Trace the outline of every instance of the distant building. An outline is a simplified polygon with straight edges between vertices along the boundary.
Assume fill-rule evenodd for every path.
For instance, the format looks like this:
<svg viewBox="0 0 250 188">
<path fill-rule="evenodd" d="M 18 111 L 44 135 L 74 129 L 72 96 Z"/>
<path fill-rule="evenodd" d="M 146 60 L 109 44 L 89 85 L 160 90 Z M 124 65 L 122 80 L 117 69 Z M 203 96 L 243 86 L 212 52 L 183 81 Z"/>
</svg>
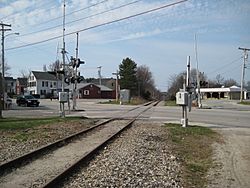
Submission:
<svg viewBox="0 0 250 188">
<path fill-rule="evenodd" d="M 115 90 L 113 90 L 107 87 L 102 85 L 98 85 L 93 83 L 79 83 L 78 85 L 77 83 L 77 88 L 78 98 L 83 99 L 115 99 Z M 70 89 L 71 91 L 72 86 L 66 86 L 65 89 L 69 91 Z"/>
<path fill-rule="evenodd" d="M 33 71 L 31 71 L 31 73 L 28 79 L 28 85 L 27 90 L 29 93 L 30 94 L 40 95 L 41 98 L 44 98 L 50 95 L 54 95 L 57 94 L 58 91 L 61 90 L 61 80 L 57 79 L 56 76 L 47 72 Z"/>
<path fill-rule="evenodd" d="M 200 88 L 201 95 L 204 99 L 213 98 L 219 98 L 217 99 L 225 98 L 231 100 L 240 100 L 241 88 L 236 86 L 232 86 L 232 87 L 227 88 L 221 87 L 223 88 Z M 248 97 L 247 91 L 245 88 L 243 91 L 243 99 L 247 99 Z"/>
<path fill-rule="evenodd" d="M 24 95 L 25 93 L 25 89 L 26 91 L 28 79 L 26 78 L 17 78 L 16 81 L 16 94 L 19 95 Z"/>
<path fill-rule="evenodd" d="M 16 79 L 15 79 L 12 77 L 5 77 L 5 87 L 7 94 L 11 96 L 11 95 L 16 94 Z"/>
<path fill-rule="evenodd" d="M 102 85 L 107 87 L 113 90 L 115 90 L 116 79 L 112 78 L 102 78 L 101 80 L 101 85 Z M 98 85 L 100 85 L 100 84 L 99 84 L 100 80 L 95 78 L 88 78 L 84 80 L 86 81 L 84 82 L 88 83 L 92 83 Z"/>
</svg>

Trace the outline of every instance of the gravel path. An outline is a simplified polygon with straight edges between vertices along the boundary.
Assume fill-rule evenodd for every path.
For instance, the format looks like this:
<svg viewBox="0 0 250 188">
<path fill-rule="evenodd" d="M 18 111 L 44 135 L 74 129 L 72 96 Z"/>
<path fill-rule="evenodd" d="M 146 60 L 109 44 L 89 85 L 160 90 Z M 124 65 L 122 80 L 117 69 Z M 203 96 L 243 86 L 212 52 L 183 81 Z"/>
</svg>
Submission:
<svg viewBox="0 0 250 188">
<path fill-rule="evenodd" d="M 69 182 L 63 186 L 66 187 L 169 187 L 173 188 L 182 187 L 182 182 L 180 176 L 181 175 L 180 168 L 180 164 L 172 152 L 167 142 L 167 137 L 168 135 L 166 131 L 163 127 L 144 122 L 140 122 L 135 124 L 132 128 L 128 130 L 112 143 L 105 148 L 93 161 L 91 161 L 88 167 L 84 168 L 77 174 L 70 178 Z"/>
<path fill-rule="evenodd" d="M 245 188 L 250 187 L 250 143 L 250 128 L 222 128 L 224 129 L 217 128 L 218 132 L 223 135 L 224 143 L 222 144 L 214 144 L 214 155 L 215 167 L 210 170 L 208 177 L 209 183 L 207 187 L 210 188 L 218 188 L 222 187 L 233 188 L 237 187 L 238 188 Z"/>
</svg>

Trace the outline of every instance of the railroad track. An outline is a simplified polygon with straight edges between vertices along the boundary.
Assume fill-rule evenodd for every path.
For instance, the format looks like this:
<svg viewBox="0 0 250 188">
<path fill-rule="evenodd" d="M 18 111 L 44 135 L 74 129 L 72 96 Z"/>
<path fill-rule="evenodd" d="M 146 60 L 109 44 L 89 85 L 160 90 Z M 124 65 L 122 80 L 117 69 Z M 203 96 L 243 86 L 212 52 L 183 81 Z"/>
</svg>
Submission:
<svg viewBox="0 0 250 188">
<path fill-rule="evenodd" d="M 0 187 L 55 187 L 80 166 L 87 165 L 87 162 L 92 159 L 94 155 L 110 141 L 127 128 L 142 114 L 154 106 L 157 102 L 151 103 L 142 106 L 136 107 L 119 117 L 107 120 L 99 124 L 88 129 L 60 140 L 31 152 L 27 154 L 5 163 L 0 166 Z"/>
</svg>

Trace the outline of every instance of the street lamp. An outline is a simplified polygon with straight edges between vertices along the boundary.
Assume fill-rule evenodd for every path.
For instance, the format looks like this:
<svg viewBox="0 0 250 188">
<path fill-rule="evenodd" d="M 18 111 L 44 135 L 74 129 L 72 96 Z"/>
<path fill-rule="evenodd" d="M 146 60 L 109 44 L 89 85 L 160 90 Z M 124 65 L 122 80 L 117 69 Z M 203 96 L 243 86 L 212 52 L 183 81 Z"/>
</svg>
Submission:
<svg viewBox="0 0 250 188">
<path fill-rule="evenodd" d="M 5 70 L 4 63 L 5 58 L 4 55 L 4 40 L 7 36 L 14 35 L 19 35 L 19 33 L 11 33 L 4 36 L 4 31 L 2 34 L 2 92 L 0 92 L 4 95 L 2 96 L 3 102 L 3 103 L 2 107 L 4 111 L 5 107 L 5 72 L 4 68 Z"/>
</svg>

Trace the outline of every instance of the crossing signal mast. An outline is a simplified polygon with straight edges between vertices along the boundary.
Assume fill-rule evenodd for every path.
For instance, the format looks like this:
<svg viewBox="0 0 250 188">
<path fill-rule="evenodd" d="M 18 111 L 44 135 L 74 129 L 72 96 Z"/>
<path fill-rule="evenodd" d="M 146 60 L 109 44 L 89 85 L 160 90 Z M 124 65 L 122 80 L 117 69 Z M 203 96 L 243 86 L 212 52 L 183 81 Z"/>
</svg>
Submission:
<svg viewBox="0 0 250 188">
<path fill-rule="evenodd" d="M 187 127 L 188 125 L 188 116 L 187 109 L 189 109 L 189 113 L 191 111 L 192 101 L 192 89 L 190 81 L 190 71 L 191 67 L 190 64 L 190 56 L 187 56 L 187 70 L 186 75 L 183 76 L 184 81 L 183 85 L 183 89 L 180 89 L 180 91 L 176 93 L 176 104 L 180 105 L 182 108 L 182 116 L 181 121 L 182 127 Z"/>
<path fill-rule="evenodd" d="M 85 64 L 84 60 L 83 62 L 79 57 L 78 59 L 78 55 L 79 45 L 78 47 L 79 41 L 78 43 L 79 39 L 79 35 L 77 32 L 77 36 L 76 51 L 76 57 L 71 57 L 71 63 L 70 63 L 73 69 L 73 76 L 71 78 L 71 83 L 73 83 L 72 97 L 73 99 L 73 110 L 76 110 L 76 106 L 77 90 L 77 83 L 79 83 L 83 80 L 83 76 L 81 76 L 77 74 L 77 70 L 81 64 Z"/>
<path fill-rule="evenodd" d="M 198 108 L 202 108 L 201 98 L 200 87 L 200 75 L 198 63 L 198 59 L 197 44 L 197 40 L 196 33 L 195 33 L 194 37 L 195 43 L 195 47 L 194 45 L 195 49 L 195 53 L 196 65 L 196 71 L 197 87 L 197 98 Z"/>
</svg>

